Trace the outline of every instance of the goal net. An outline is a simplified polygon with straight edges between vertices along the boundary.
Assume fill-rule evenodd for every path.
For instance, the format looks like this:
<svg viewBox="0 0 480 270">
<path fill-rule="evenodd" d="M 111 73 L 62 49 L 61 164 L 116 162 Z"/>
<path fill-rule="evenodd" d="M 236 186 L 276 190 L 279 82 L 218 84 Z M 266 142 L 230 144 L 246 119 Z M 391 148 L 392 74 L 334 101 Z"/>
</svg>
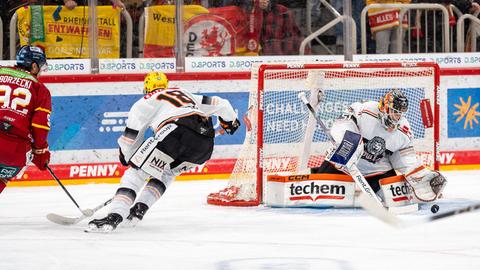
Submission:
<svg viewBox="0 0 480 270">
<path fill-rule="evenodd" d="M 319 116 L 329 128 L 333 122 L 351 103 L 364 100 L 378 100 L 388 91 L 397 88 L 407 95 L 409 102 L 409 109 L 406 115 L 411 127 L 417 154 L 424 164 L 432 168 L 438 168 L 437 156 L 439 108 L 436 93 L 439 83 L 439 69 L 436 63 L 342 63 L 320 64 L 264 64 L 252 70 L 248 110 L 242 120 L 247 127 L 247 132 L 227 187 L 221 191 L 210 194 L 206 200 L 211 204 L 230 206 L 252 206 L 261 204 L 266 193 L 265 182 L 269 174 L 287 174 L 309 173 L 309 168 L 317 167 L 323 162 L 325 152 L 330 145 L 327 137 L 317 125 L 315 120 L 298 97 L 299 93 L 304 92 Z M 319 103 L 318 92 L 323 92 L 323 98 Z"/>
</svg>

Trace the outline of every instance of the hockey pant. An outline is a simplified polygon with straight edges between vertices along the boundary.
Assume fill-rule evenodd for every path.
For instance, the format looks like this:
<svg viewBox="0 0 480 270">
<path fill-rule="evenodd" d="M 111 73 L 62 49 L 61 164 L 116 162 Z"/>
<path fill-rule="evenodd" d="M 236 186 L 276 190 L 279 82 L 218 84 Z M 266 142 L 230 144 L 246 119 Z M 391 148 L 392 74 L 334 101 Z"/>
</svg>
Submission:
<svg viewBox="0 0 480 270">
<path fill-rule="evenodd" d="M 147 139 L 139 148 L 130 161 L 133 165 L 125 171 L 118 189 L 111 206 L 111 212 L 120 214 L 124 219 L 128 216 L 130 207 L 135 201 L 144 203 L 150 207 L 158 200 L 177 175 L 203 163 L 210 159 L 213 149 L 214 141 L 213 137 L 202 135 L 187 127 L 181 126 L 177 126 L 174 130 L 167 135 L 162 141 L 152 143 L 152 138 Z M 137 153 L 141 154 L 143 160 L 139 159 Z M 135 197 L 141 192 L 138 199 Z M 143 150 L 144 153 L 138 153 Z"/>
<path fill-rule="evenodd" d="M 30 161 L 32 157 L 31 152 L 31 145 L 29 141 L 24 140 L 3 134 L 4 133 L 0 132 L 0 194 L 10 179 L 17 176 L 21 176 L 26 168 L 26 164 Z"/>
</svg>

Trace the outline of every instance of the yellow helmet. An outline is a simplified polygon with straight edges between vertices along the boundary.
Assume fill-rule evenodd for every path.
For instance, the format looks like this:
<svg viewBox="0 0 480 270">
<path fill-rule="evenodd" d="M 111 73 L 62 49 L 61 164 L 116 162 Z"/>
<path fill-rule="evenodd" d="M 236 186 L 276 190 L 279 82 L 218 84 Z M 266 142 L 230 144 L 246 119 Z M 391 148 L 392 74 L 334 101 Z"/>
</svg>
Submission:
<svg viewBox="0 0 480 270">
<path fill-rule="evenodd" d="M 168 79 L 164 73 L 160 72 L 151 72 L 146 75 L 146 76 L 144 80 L 144 94 L 147 94 L 152 92 L 158 89 L 164 89 L 168 88 Z"/>
</svg>

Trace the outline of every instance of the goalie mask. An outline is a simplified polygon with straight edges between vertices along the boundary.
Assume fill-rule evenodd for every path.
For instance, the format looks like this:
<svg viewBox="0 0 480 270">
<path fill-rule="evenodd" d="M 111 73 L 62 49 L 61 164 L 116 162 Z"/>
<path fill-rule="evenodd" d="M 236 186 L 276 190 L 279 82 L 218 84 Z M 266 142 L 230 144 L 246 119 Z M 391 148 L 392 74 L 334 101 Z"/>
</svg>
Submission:
<svg viewBox="0 0 480 270">
<path fill-rule="evenodd" d="M 398 123 L 402 117 L 404 113 L 406 113 L 408 109 L 408 102 L 407 98 L 399 89 L 394 89 L 385 94 L 385 96 L 380 99 L 378 107 L 380 112 L 380 119 L 384 127 L 389 131 L 393 131 L 398 127 Z"/>
<path fill-rule="evenodd" d="M 151 72 L 146 75 L 146 76 L 144 80 L 144 94 L 147 94 L 152 92 L 158 89 L 164 89 L 168 88 L 168 79 L 164 73 L 160 72 Z"/>
</svg>

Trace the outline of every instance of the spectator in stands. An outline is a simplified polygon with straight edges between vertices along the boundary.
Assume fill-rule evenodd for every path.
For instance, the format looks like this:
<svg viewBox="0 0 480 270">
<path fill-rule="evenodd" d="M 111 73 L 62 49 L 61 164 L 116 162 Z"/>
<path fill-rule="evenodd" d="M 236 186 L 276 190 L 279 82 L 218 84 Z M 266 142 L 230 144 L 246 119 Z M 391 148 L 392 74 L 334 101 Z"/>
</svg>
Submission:
<svg viewBox="0 0 480 270">
<path fill-rule="evenodd" d="M 261 19 L 260 40 L 260 55 L 295 55 L 299 54 L 299 48 L 303 38 L 300 30 L 295 21 L 295 19 L 291 11 L 283 5 L 277 3 L 277 0 L 258 0 L 258 8 L 260 9 L 260 13 L 257 19 Z"/>
<path fill-rule="evenodd" d="M 361 13 L 363 9 L 366 5 L 365 1 L 352 1 L 352 17 L 356 24 L 357 51 L 360 52 L 361 50 L 361 27 L 360 23 L 361 17 Z M 336 24 L 335 29 L 336 37 L 337 53 L 343 53 L 343 24 Z M 375 53 L 375 45 L 369 33 L 367 33 L 367 52 Z M 343 0 L 334 0 L 333 3 L 335 9 L 341 14 L 343 14 Z M 368 24 L 367 26 L 367 32 L 369 29 Z"/>
<path fill-rule="evenodd" d="M 399 39 L 403 41 L 405 40 L 405 31 L 401 31 L 402 36 L 398 36 L 398 27 L 408 28 L 408 23 L 406 15 L 402 20 L 398 19 L 399 9 L 385 8 L 378 9 L 369 9 L 368 16 L 370 26 L 372 34 L 376 42 L 376 53 L 380 54 L 395 53 L 399 50 L 397 44 Z M 411 2 L 411 0 L 366 0 L 367 5 L 374 4 L 406 4 Z"/>
<path fill-rule="evenodd" d="M 125 8 L 125 7 L 124 3 L 120 0 L 98 0 L 97 3 L 99 5 L 108 5 L 111 3 L 112 5 L 120 7 L 123 11 Z M 65 7 L 69 9 L 73 9 L 73 8 L 77 7 L 78 3 L 81 0 L 63 0 Z M 88 1 L 84 0 L 83 2 L 85 6 L 86 5 L 88 4 Z"/>
<path fill-rule="evenodd" d="M 439 25 L 443 23 L 443 13 L 436 11 L 433 16 L 437 19 L 433 20 L 431 16 L 427 21 L 427 25 L 424 25 L 425 21 L 424 17 L 426 12 L 417 11 L 415 25 L 412 30 L 412 47 L 416 46 L 419 41 L 421 50 L 424 50 L 426 41 L 427 52 L 443 52 L 443 45 L 441 41 L 441 38 L 443 34 L 443 29 L 438 25 L 434 25 L 432 21 L 436 21 Z M 452 9 L 450 5 L 453 5 L 460 10 L 461 14 L 469 14 L 467 13 L 478 14 L 480 11 L 480 6 L 479 4 L 480 0 L 413 0 L 412 3 L 425 3 L 442 4 L 446 6 L 449 12 L 449 24 L 451 31 L 455 31 L 455 26 L 458 19 Z M 471 29 L 468 28 L 469 20 L 466 21 L 465 29 L 469 29 L 467 32 L 467 36 L 471 33 Z M 465 48 L 466 52 L 471 50 L 469 41 L 467 42 Z M 437 40 L 434 40 L 433 33 L 435 33 Z M 427 38 L 426 33 L 431 33 Z M 456 42 L 455 41 L 451 43 L 455 46 Z M 455 47 L 450 49 L 454 51 Z M 455 34 L 452 38 L 456 38 Z M 468 37 L 466 41 L 470 40 Z"/>
<path fill-rule="evenodd" d="M 439 4 L 448 5 L 452 4 L 456 7 L 464 14 L 471 13 L 475 13 L 475 11 L 479 11 L 480 9 L 479 0 L 413 0 L 412 3 L 435 3 Z"/>
<path fill-rule="evenodd" d="M 9 50 L 4 48 L 8 48 L 9 25 L 11 19 L 16 10 L 24 6 L 33 5 L 59 5 L 63 4 L 63 0 L 0 0 L 0 11 L 1 17 L 3 24 L 3 34 L 4 32 L 3 41 L 3 46 L 4 50 L 3 59 L 9 59 Z"/>
<path fill-rule="evenodd" d="M 208 3 L 208 7 L 216 7 L 235 6 L 242 6 L 242 3 L 243 5 L 245 1 L 241 0 L 209 0 Z"/>
<path fill-rule="evenodd" d="M 143 0 L 143 6 L 147 6 L 164 5 L 175 5 L 175 1 L 173 0 Z M 202 0 L 184 0 L 184 5 L 201 5 Z"/>
</svg>

